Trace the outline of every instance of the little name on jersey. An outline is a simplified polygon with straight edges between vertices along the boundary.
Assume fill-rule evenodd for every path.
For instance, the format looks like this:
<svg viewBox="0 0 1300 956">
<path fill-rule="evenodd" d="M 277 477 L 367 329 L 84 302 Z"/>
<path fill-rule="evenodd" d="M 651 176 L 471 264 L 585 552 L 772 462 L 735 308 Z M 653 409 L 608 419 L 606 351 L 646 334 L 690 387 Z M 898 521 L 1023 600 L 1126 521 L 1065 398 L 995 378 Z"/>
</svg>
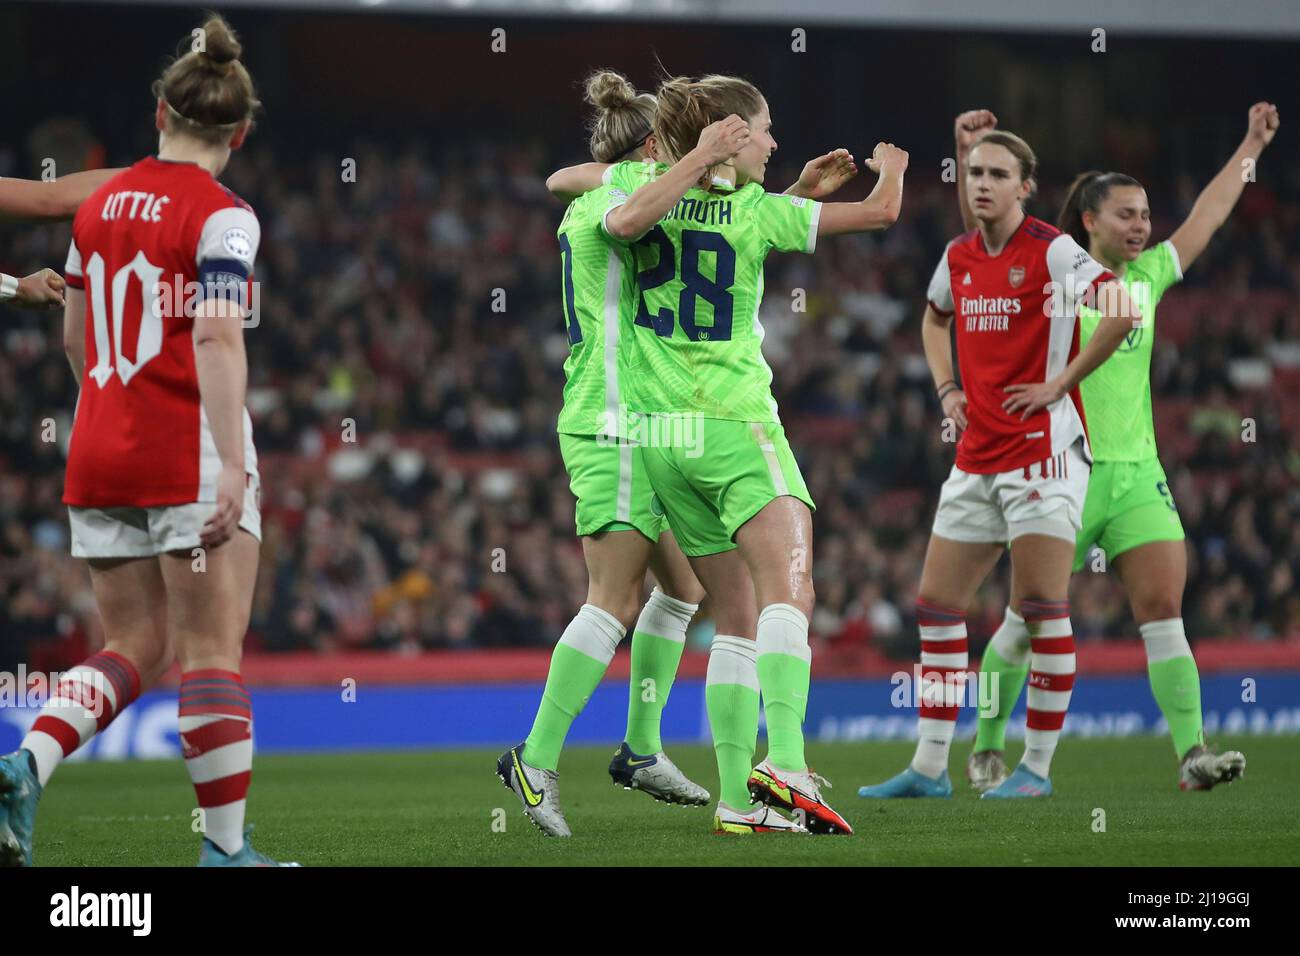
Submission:
<svg viewBox="0 0 1300 956">
<path fill-rule="evenodd" d="M 1021 300 L 1015 297 L 992 297 L 979 296 L 960 298 L 961 312 L 965 319 L 965 331 L 970 332 L 997 331 L 1007 331 L 1009 327 L 1009 318 L 1011 314 L 1021 314 Z"/>
<path fill-rule="evenodd" d="M 683 198 L 661 221 L 677 219 L 687 220 L 706 225 L 732 225 L 731 199 L 700 200 L 693 198 Z"/>
<path fill-rule="evenodd" d="M 109 194 L 105 201 L 101 214 L 102 221 L 110 221 L 121 219 L 135 219 L 140 221 L 156 223 L 161 221 L 162 206 L 172 201 L 169 196 L 137 191 L 123 191 Z"/>
</svg>

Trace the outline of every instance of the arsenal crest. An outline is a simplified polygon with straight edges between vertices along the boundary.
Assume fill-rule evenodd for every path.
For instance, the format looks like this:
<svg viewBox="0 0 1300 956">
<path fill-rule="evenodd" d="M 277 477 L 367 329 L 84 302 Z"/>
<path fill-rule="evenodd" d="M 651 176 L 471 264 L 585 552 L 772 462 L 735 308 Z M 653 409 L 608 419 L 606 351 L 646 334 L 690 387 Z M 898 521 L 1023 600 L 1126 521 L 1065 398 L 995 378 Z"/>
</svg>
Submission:
<svg viewBox="0 0 1300 956">
<path fill-rule="evenodd" d="M 1008 276 L 1009 283 L 1013 287 L 1018 287 L 1024 279 L 1025 275 L 1025 268 L 1022 266 L 1014 266 L 1009 269 Z"/>
</svg>

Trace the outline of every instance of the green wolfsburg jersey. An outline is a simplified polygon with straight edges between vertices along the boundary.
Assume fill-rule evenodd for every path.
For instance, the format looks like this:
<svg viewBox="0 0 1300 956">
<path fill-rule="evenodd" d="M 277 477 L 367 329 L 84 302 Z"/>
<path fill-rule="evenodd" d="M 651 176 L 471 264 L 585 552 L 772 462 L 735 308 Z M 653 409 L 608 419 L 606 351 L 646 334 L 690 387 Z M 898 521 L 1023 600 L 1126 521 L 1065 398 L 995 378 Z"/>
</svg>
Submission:
<svg viewBox="0 0 1300 956">
<path fill-rule="evenodd" d="M 814 252 L 821 204 L 809 199 L 765 192 L 760 184 L 752 183 L 737 190 L 710 191 L 694 188 L 649 232 L 632 244 L 637 263 L 637 308 L 627 348 L 623 394 L 632 412 L 697 414 L 709 418 L 755 422 L 779 422 L 771 389 L 772 373 L 762 354 L 763 330 L 757 318 L 763 292 L 763 263 L 770 250 Z"/>
<path fill-rule="evenodd" d="M 1156 307 L 1166 290 L 1183 278 L 1177 252 L 1170 242 L 1166 241 L 1147 249 L 1129 264 L 1121 281 L 1127 293 L 1142 315 L 1141 325 L 1133 329 L 1112 355 L 1079 384 L 1092 451 L 1097 461 L 1143 461 L 1157 456 L 1152 413 L 1150 370 L 1154 336 Z M 1100 312 L 1087 308 L 1080 308 L 1080 348 L 1087 345 L 1100 320 Z"/>
<path fill-rule="evenodd" d="M 626 400 L 620 394 L 620 337 L 628 332 L 635 304 L 636 276 L 633 257 L 627 246 L 611 242 L 601 229 L 602 217 L 610 207 L 621 204 L 635 187 L 652 179 L 657 172 L 653 164 L 626 162 L 607 170 L 604 185 L 579 197 L 569 204 L 557 233 L 561 250 L 562 279 L 561 296 L 571 351 L 564 365 L 566 382 L 556 431 L 574 435 L 616 434 L 620 420 L 619 405 Z"/>
</svg>

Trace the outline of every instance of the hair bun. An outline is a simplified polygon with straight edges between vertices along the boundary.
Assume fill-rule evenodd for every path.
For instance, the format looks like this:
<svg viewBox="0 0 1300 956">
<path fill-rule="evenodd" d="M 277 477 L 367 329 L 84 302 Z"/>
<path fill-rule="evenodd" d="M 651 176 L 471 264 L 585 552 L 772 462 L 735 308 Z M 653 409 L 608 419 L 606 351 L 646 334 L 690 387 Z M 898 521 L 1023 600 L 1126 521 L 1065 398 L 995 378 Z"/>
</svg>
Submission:
<svg viewBox="0 0 1300 956">
<path fill-rule="evenodd" d="M 249 73 L 239 59 L 242 49 L 236 33 L 219 14 L 210 14 L 200 27 L 184 35 L 178 43 L 176 56 L 151 87 L 154 95 L 169 105 L 173 121 L 167 126 L 170 131 L 179 131 L 215 145 L 227 144 L 236 125 L 251 118 L 260 105 Z"/>
<path fill-rule="evenodd" d="M 234 33 L 224 19 L 218 16 L 213 16 L 207 20 L 203 27 L 204 33 L 204 49 L 201 54 L 215 64 L 222 65 L 238 60 L 242 52 L 242 48 Z"/>
<path fill-rule="evenodd" d="M 590 75 L 586 82 L 585 99 L 589 104 L 603 110 L 611 110 L 625 107 L 635 100 L 637 95 L 635 88 L 623 75 L 611 70 L 601 70 Z"/>
</svg>

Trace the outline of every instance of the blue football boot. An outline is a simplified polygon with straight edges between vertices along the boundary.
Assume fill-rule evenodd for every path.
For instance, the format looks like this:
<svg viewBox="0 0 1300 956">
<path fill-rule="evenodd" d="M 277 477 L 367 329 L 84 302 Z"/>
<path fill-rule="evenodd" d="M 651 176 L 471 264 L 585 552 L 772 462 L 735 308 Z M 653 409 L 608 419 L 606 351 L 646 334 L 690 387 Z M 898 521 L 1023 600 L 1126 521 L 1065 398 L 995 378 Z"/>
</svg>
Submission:
<svg viewBox="0 0 1300 956">
<path fill-rule="evenodd" d="M 937 779 L 922 775 L 910 767 L 882 784 L 861 787 L 858 792 L 859 797 L 878 799 L 937 797 L 942 798 L 950 798 L 952 794 L 952 787 L 948 772 L 944 770 Z"/>
<path fill-rule="evenodd" d="M 33 861 L 32 849 L 35 813 L 42 789 L 32 768 L 29 754 L 25 749 L 0 757 L 0 867 L 31 866 Z"/>
<path fill-rule="evenodd" d="M 227 854 L 205 837 L 203 839 L 198 867 L 300 867 L 301 864 L 294 862 L 278 862 L 255 850 L 248 839 L 253 827 L 249 824 L 244 831 L 244 842 L 240 850 L 233 854 Z"/>
<path fill-rule="evenodd" d="M 1050 780 L 1031 771 L 1022 762 L 1009 777 L 996 787 L 981 794 L 981 799 L 1013 799 L 1051 796 L 1053 792 Z"/>
</svg>

